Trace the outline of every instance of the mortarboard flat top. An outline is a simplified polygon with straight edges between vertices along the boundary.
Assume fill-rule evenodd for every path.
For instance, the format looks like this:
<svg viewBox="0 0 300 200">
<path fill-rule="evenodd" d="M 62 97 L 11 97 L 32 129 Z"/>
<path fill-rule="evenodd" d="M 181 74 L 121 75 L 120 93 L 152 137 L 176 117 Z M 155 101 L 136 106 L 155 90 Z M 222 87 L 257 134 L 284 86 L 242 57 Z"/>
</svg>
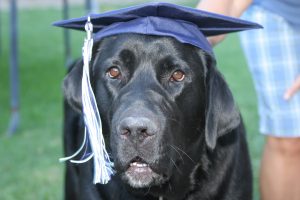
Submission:
<svg viewBox="0 0 300 200">
<path fill-rule="evenodd" d="M 183 43 L 187 43 L 202 49 L 207 52 L 212 54 L 212 50 L 210 45 L 206 39 L 206 37 L 216 35 L 252 29 L 263 28 L 258 24 L 247 21 L 221 15 L 200 10 L 168 3 L 148 3 L 143 5 L 134 6 L 117 10 L 105 12 L 100 14 L 94 14 L 90 15 L 92 24 L 93 24 L 94 40 L 97 41 L 107 36 L 115 35 L 125 33 L 136 33 L 149 35 L 166 36 L 172 37 Z M 87 17 L 83 17 L 73 19 L 60 21 L 53 24 L 56 26 L 84 31 L 85 24 L 87 20 Z"/>
</svg>

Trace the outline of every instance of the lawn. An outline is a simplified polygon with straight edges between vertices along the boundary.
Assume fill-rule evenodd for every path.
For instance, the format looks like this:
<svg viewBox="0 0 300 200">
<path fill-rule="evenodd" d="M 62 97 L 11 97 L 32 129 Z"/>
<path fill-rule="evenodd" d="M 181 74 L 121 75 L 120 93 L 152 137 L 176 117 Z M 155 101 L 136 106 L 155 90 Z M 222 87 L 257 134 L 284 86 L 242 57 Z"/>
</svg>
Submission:
<svg viewBox="0 0 300 200">
<path fill-rule="evenodd" d="M 62 198 L 63 165 L 58 162 L 58 158 L 62 155 L 61 135 L 62 131 L 62 100 L 61 81 L 65 74 L 62 30 L 51 26 L 52 22 L 61 19 L 61 10 L 54 9 L 43 9 L 23 10 L 19 11 L 20 28 L 19 41 L 20 53 L 21 125 L 14 137 L 7 138 L 6 131 L 10 115 L 9 102 L 9 53 L 8 12 L 2 12 L 2 38 L 0 60 L 0 199 L 7 200 L 58 199 Z M 255 178 L 255 199 L 258 199 L 257 181 L 258 169 L 263 137 L 258 134 L 258 118 L 256 110 L 256 99 L 250 76 L 236 35 L 233 35 L 215 49 L 219 68 L 226 77 L 242 112 L 248 133 L 248 138 Z M 83 33 L 72 33 L 73 56 L 78 57 L 81 52 Z M 76 17 L 84 14 L 84 10 L 79 8 L 72 8 L 71 16 Z M 101 5 L 102 10 L 112 9 L 117 6 Z M 190 0 L 189 5 L 194 6 L 196 1 Z"/>
</svg>

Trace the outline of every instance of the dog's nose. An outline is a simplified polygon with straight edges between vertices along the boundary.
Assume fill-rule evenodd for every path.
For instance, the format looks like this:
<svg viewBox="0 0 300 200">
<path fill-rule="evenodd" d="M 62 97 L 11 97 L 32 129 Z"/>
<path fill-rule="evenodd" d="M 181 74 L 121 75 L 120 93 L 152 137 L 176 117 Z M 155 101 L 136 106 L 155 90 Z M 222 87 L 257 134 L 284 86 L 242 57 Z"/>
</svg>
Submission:
<svg viewBox="0 0 300 200">
<path fill-rule="evenodd" d="M 125 117 L 120 123 L 119 128 L 119 132 L 121 136 L 123 136 L 128 139 L 130 138 L 134 139 L 138 139 L 139 142 L 141 142 L 145 140 L 147 138 L 155 135 L 156 134 L 158 129 L 154 122 L 148 118 L 144 117 Z"/>
</svg>

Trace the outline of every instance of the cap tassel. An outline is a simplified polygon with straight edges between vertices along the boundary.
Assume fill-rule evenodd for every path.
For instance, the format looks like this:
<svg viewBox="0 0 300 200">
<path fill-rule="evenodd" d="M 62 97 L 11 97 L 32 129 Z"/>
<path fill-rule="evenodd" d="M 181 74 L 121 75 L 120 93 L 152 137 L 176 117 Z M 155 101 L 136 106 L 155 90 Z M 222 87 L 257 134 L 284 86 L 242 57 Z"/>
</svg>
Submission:
<svg viewBox="0 0 300 200">
<path fill-rule="evenodd" d="M 91 60 L 93 44 L 92 34 L 93 30 L 93 26 L 90 20 L 89 16 L 85 28 L 87 33 L 87 37 L 84 41 L 84 45 L 82 50 L 84 67 L 83 65 L 82 88 L 82 96 L 83 112 L 85 127 L 85 134 L 83 143 L 78 151 L 77 151 L 71 156 L 64 158 L 59 160 L 64 161 L 69 160 L 78 155 L 85 145 L 86 141 L 86 133 L 88 133 L 88 138 L 92 152 L 92 154 L 88 155 L 85 159 L 81 160 L 71 160 L 71 162 L 76 163 L 83 163 L 89 161 L 93 156 L 94 160 L 94 184 L 98 183 L 105 184 L 110 180 L 114 172 L 112 168 L 113 164 L 110 159 L 105 147 L 105 143 L 104 138 L 102 132 L 102 125 L 100 116 L 94 94 L 90 83 L 89 64 Z"/>
<path fill-rule="evenodd" d="M 78 150 L 72 155 L 67 157 L 61 158 L 60 157 L 59 162 L 64 162 L 70 160 L 71 160 L 72 163 L 72 160 L 71 159 L 78 155 L 82 150 L 84 147 L 86 143 L 86 131 L 85 131 L 83 140 L 82 144 Z"/>
</svg>

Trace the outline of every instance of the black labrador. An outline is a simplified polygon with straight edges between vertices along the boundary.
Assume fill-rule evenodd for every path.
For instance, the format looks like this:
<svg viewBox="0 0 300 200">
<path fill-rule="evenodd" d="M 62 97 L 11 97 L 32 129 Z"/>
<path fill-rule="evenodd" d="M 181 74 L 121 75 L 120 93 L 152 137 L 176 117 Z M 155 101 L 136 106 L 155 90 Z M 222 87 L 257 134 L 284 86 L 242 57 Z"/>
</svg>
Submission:
<svg viewBox="0 0 300 200">
<path fill-rule="evenodd" d="M 252 175 L 244 128 L 239 112 L 235 105 L 232 95 L 220 72 L 216 69 L 214 57 L 197 48 L 190 45 L 180 43 L 174 39 L 168 37 L 148 36 L 136 34 L 122 34 L 108 37 L 94 45 L 91 72 L 91 81 L 102 119 L 104 133 L 107 147 L 115 166 L 116 173 L 107 185 L 93 184 L 93 161 L 78 165 L 67 162 L 65 186 L 65 199 L 72 200 L 159 200 L 252 200 Z M 69 155 L 75 152 L 82 142 L 84 126 L 81 114 L 81 89 L 82 61 L 78 61 L 73 67 L 64 80 L 65 109 L 64 128 L 64 139 L 65 155 Z"/>
</svg>

